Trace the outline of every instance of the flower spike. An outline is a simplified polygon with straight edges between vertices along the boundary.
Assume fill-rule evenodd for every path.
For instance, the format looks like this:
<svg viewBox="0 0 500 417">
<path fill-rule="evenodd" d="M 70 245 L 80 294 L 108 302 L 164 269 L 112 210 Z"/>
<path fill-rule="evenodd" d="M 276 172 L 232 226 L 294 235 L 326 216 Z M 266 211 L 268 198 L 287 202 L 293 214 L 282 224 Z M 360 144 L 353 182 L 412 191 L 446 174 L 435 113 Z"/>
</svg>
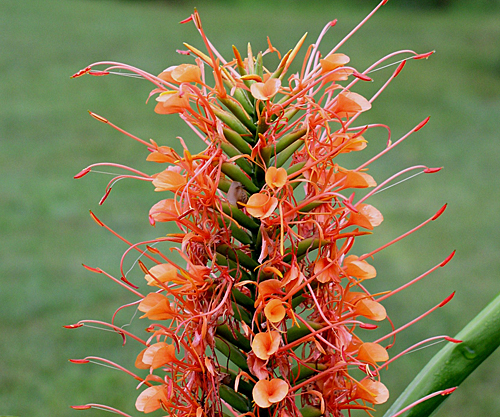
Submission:
<svg viewBox="0 0 500 417">
<path fill-rule="evenodd" d="M 267 50 L 255 53 L 250 44 L 243 55 L 233 46 L 234 57 L 227 61 L 209 40 L 197 9 L 180 24 L 192 22 L 201 39 L 202 47 L 183 44 L 188 50 L 176 50 L 186 61 L 156 75 L 125 64 L 105 61 L 94 63 L 72 76 L 122 74 L 149 80 L 156 114 L 181 118 L 205 148 L 193 153 L 189 139 L 178 138 L 183 151 L 139 138 L 91 111 L 89 115 L 146 147 L 145 159 L 152 163 L 153 175 L 117 163 L 96 162 L 74 176 L 80 178 L 102 165 L 127 171 L 110 180 L 99 203 L 106 201 L 115 183 L 124 178 L 140 180 L 159 198 L 144 217 L 160 236 L 132 243 L 90 212 L 92 219 L 127 245 L 119 262 L 119 277 L 86 265 L 87 270 L 104 275 L 133 294 L 133 299 L 116 308 L 109 323 L 88 318 L 66 328 L 95 327 L 137 340 L 142 346 L 136 353 L 135 366 L 143 377 L 109 360 L 96 357 L 69 360 L 75 364 L 94 363 L 118 369 L 140 383 L 135 405 L 138 412 L 147 414 L 159 410 L 178 417 L 217 417 L 226 412 L 239 417 L 336 417 L 358 409 L 369 413 L 389 399 L 389 391 L 381 380 L 380 370 L 433 338 L 418 343 L 397 355 L 391 354 L 392 344 L 382 343 L 450 301 L 453 294 L 406 325 L 396 328 L 382 302 L 406 289 L 449 262 L 455 253 L 397 289 L 371 294 L 371 281 L 378 279 L 376 254 L 437 219 L 447 205 L 411 230 L 366 254 L 356 254 L 357 239 L 375 233 L 385 217 L 371 202 L 371 196 L 418 174 L 438 172 L 441 168 L 413 165 L 379 182 L 367 172 L 369 165 L 426 125 L 428 117 L 393 143 L 389 126 L 379 123 L 356 125 L 355 120 L 375 105 L 375 100 L 410 61 L 426 58 L 432 53 L 418 54 L 411 50 L 399 50 L 384 57 L 362 71 L 343 46 L 388 0 L 381 0 L 371 13 L 328 52 L 321 51 L 326 34 L 336 26 L 337 20 L 328 21 L 313 44 L 304 49 L 306 34 L 283 57 L 267 37 Z M 385 128 L 385 148 L 354 168 L 348 154 L 366 150 L 374 128 Z M 148 321 L 144 338 L 117 324 L 121 314 L 128 306 L 140 312 L 140 319 Z M 373 97 L 365 97 L 356 90 L 360 80 L 379 84 Z M 112 407 L 91 403 L 72 407 L 80 410 L 93 408 L 128 415 Z M 386 320 L 393 330 L 376 340 L 370 334 Z M 396 68 L 383 81 L 371 74 L 390 65 Z M 304 55 L 299 72 L 289 73 L 300 52 Z M 278 53 L 279 66 L 268 67 L 268 54 Z M 456 343 L 460 340 L 440 336 L 434 339 Z"/>
</svg>

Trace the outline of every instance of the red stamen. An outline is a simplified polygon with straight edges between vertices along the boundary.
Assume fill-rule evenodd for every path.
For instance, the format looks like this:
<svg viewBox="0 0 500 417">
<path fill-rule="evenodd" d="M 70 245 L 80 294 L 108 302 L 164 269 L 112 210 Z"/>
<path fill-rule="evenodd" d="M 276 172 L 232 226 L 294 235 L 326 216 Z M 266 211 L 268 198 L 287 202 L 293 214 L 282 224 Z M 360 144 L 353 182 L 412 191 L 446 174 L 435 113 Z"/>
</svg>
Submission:
<svg viewBox="0 0 500 417">
<path fill-rule="evenodd" d="M 437 168 L 428 168 L 424 169 L 423 173 L 435 173 L 440 171 L 444 167 L 439 167 Z"/>
<path fill-rule="evenodd" d="M 445 396 L 443 395 L 448 395 L 454 392 L 458 387 L 453 387 L 451 388 L 445 389 L 441 394 L 441 395 Z"/>
<path fill-rule="evenodd" d="M 405 61 L 402 61 L 398 66 L 393 75 L 393 78 L 397 77 L 404 67 L 406 63 L 406 59 Z"/>
<path fill-rule="evenodd" d="M 65 325 L 62 327 L 69 329 L 73 329 L 78 328 L 83 326 L 83 324 L 79 323 L 70 325 Z"/>
<path fill-rule="evenodd" d="M 88 270 L 92 272 L 99 273 L 103 273 L 103 272 L 100 268 L 96 268 L 90 267 L 84 264 L 82 264 L 83 267 Z"/>
<path fill-rule="evenodd" d="M 430 116 L 427 117 L 427 118 L 422 121 L 422 122 L 417 125 L 417 127 L 412 131 L 416 132 L 425 126 L 428 122 L 430 118 Z"/>
<path fill-rule="evenodd" d="M 88 405 L 73 405 L 69 407 L 76 410 L 87 410 L 92 408 L 92 406 Z"/>
<path fill-rule="evenodd" d="M 120 279 L 124 282 L 129 285 L 135 289 L 138 289 L 139 287 L 133 284 L 128 280 L 127 280 L 125 276 L 122 276 Z"/>
<path fill-rule="evenodd" d="M 85 364 L 90 362 L 89 360 L 85 359 L 70 359 L 68 360 L 72 363 L 79 364 Z"/>
<path fill-rule="evenodd" d="M 110 122 L 106 119 L 98 115 L 97 114 L 90 111 L 87 112 L 91 115 L 91 116 L 97 120 L 102 122 L 104 123 L 108 123 Z"/>
<path fill-rule="evenodd" d="M 463 343 L 463 341 L 461 340 L 456 339 L 446 336 L 445 339 L 446 340 L 453 343 Z"/>
<path fill-rule="evenodd" d="M 181 50 L 177 49 L 176 52 L 182 55 L 189 55 L 192 53 L 188 50 Z"/>
<path fill-rule="evenodd" d="M 433 221 L 435 220 L 442 215 L 442 214 L 445 210 L 447 206 L 447 204 L 446 204 L 442 206 L 438 211 L 431 219 L 431 221 Z"/>
<path fill-rule="evenodd" d="M 70 78 L 76 78 L 84 75 L 88 73 L 91 69 L 91 67 L 87 67 L 83 69 L 72 75 Z"/>
<path fill-rule="evenodd" d="M 180 21 L 180 22 L 178 23 L 183 24 L 187 23 L 193 20 L 193 15 L 190 15 L 189 17 L 185 19 Z"/>
<path fill-rule="evenodd" d="M 413 57 L 413 59 L 425 59 L 429 57 L 430 56 L 436 52 L 434 51 L 429 51 L 431 52 L 420 54 L 419 54 Z"/>
<path fill-rule="evenodd" d="M 91 172 L 91 168 L 89 168 L 87 167 L 74 176 L 74 179 L 78 179 L 86 175 L 90 172 Z"/>
<path fill-rule="evenodd" d="M 100 226 L 104 227 L 104 225 L 94 214 L 90 209 L 89 211 L 91 216 L 94 221 Z"/>
<path fill-rule="evenodd" d="M 451 301 L 451 300 L 454 296 L 455 295 L 455 291 L 451 294 L 438 305 L 438 307 L 442 307 L 447 304 L 447 303 Z"/>
<path fill-rule="evenodd" d="M 107 189 L 104 195 L 99 202 L 99 205 L 102 205 L 109 195 L 112 189 L 111 187 Z"/>
<path fill-rule="evenodd" d="M 330 22 L 330 27 L 334 27 L 337 23 L 337 21 L 339 20 L 335 19 L 334 20 Z"/>
<path fill-rule="evenodd" d="M 456 252 L 456 250 L 455 250 L 438 266 L 440 267 L 444 267 L 454 256 Z"/>
<path fill-rule="evenodd" d="M 351 74 L 355 77 L 361 80 L 366 81 L 373 81 L 373 79 L 366 75 L 358 72 L 359 71 L 355 71 Z"/>
</svg>

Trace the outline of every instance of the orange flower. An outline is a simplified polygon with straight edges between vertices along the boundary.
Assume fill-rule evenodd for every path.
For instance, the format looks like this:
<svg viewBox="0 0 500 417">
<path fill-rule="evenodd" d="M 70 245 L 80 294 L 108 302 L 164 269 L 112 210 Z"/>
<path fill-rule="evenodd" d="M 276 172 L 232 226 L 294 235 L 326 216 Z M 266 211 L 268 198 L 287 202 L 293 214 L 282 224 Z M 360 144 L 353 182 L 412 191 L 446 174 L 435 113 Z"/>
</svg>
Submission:
<svg viewBox="0 0 500 417">
<path fill-rule="evenodd" d="M 334 175 L 334 183 L 338 182 L 342 180 L 339 185 L 342 189 L 349 188 L 362 188 L 373 187 L 377 185 L 374 179 L 368 174 L 361 172 L 357 172 L 345 170 L 341 170 Z"/>
<path fill-rule="evenodd" d="M 278 201 L 276 198 L 263 193 L 257 193 L 250 196 L 246 205 L 248 213 L 254 217 L 262 219 L 269 217 L 273 212 L 278 205 Z"/>
<path fill-rule="evenodd" d="M 316 278 L 319 282 L 324 283 L 333 281 L 334 282 L 340 282 L 339 271 L 338 266 L 334 263 L 332 263 L 332 260 L 328 258 L 321 258 L 314 264 L 314 274 L 318 274 Z"/>
<path fill-rule="evenodd" d="M 265 316 L 270 322 L 274 323 L 278 323 L 284 318 L 286 314 L 286 310 L 283 305 L 282 301 L 278 299 L 271 299 L 266 305 L 264 309 Z"/>
<path fill-rule="evenodd" d="M 281 188 L 286 184 L 287 180 L 287 173 L 285 169 L 281 167 L 276 169 L 274 166 L 270 166 L 266 172 L 265 179 L 267 185 L 271 188 Z"/>
<path fill-rule="evenodd" d="M 378 362 L 384 362 L 388 360 L 389 356 L 387 350 L 379 344 L 367 342 L 368 343 L 364 343 L 359 347 L 358 356 L 357 355 L 358 360 L 364 361 L 375 365 Z"/>
<path fill-rule="evenodd" d="M 351 212 L 349 220 L 349 223 L 353 225 L 357 225 L 365 228 L 371 230 L 375 227 L 381 224 L 383 220 L 383 216 L 378 209 L 368 204 L 361 204 L 356 207 L 358 209 L 358 213 Z"/>
<path fill-rule="evenodd" d="M 171 191 L 176 192 L 186 184 L 186 180 L 184 176 L 175 171 L 167 169 L 156 175 L 153 181 L 153 185 L 156 187 L 154 191 Z"/>
<path fill-rule="evenodd" d="M 280 345 L 281 339 L 279 332 L 275 331 L 271 331 L 269 332 L 263 332 L 256 334 L 252 342 L 252 350 L 259 359 L 266 360 L 275 353 L 276 353 Z"/>
<path fill-rule="evenodd" d="M 333 110 L 339 117 L 351 117 L 355 115 L 360 112 L 368 111 L 371 107 L 370 102 L 360 95 L 353 92 L 345 91 L 338 94 L 336 104 Z"/>
<path fill-rule="evenodd" d="M 188 64 L 182 64 L 173 68 L 170 74 L 173 80 L 177 81 L 179 83 L 185 82 L 189 82 L 202 83 L 201 76 L 201 72 L 200 68 L 196 65 Z"/>
<path fill-rule="evenodd" d="M 389 396 L 389 392 L 385 385 L 379 381 L 374 381 L 369 379 L 365 379 L 357 384 L 356 395 L 357 397 L 373 404 L 383 404 L 388 400 Z"/>
<path fill-rule="evenodd" d="M 152 292 L 148 294 L 140 303 L 138 307 L 138 310 L 145 313 L 141 318 L 147 317 L 151 320 L 166 320 L 174 317 L 175 314 L 170 305 L 170 300 L 165 296 L 161 294 Z"/>
<path fill-rule="evenodd" d="M 384 320 L 387 316 L 385 308 L 379 303 L 370 299 L 365 298 L 357 302 L 355 306 L 355 310 L 356 314 L 360 315 L 372 320 L 376 321 L 380 321 Z"/>
<path fill-rule="evenodd" d="M 136 401 L 135 405 L 137 410 L 145 413 L 149 413 L 157 410 L 161 408 L 163 404 L 167 404 L 168 402 L 167 391 L 166 393 L 167 387 L 164 385 L 160 385 L 156 386 L 152 386 L 143 391 L 139 396 Z"/>
<path fill-rule="evenodd" d="M 251 85 L 251 92 L 254 98 L 264 101 L 268 100 L 275 96 L 278 92 L 278 91 L 281 86 L 281 81 L 276 78 L 270 78 L 265 82 L 257 82 Z"/>
<path fill-rule="evenodd" d="M 332 142 L 333 147 L 337 147 L 345 143 L 345 145 L 339 153 L 349 153 L 353 151 L 360 151 L 367 147 L 367 142 L 362 136 L 358 136 L 353 139 L 351 138 L 356 134 L 350 133 L 343 133 L 341 134 L 335 134 L 333 137 L 333 144 Z"/>
<path fill-rule="evenodd" d="M 159 342 L 150 346 L 144 350 L 141 354 L 141 360 L 143 364 L 153 369 L 156 369 L 167 364 L 172 362 L 175 358 L 175 345 L 170 345 L 164 342 Z"/>
<path fill-rule="evenodd" d="M 160 264 L 156 265 L 149 269 L 150 273 L 145 275 L 145 279 L 148 281 L 148 285 L 153 286 L 160 286 L 159 282 L 163 283 L 177 281 L 177 268 L 170 264 L 166 263 L 164 264 Z"/>
<path fill-rule="evenodd" d="M 376 271 L 374 267 L 367 262 L 363 260 L 359 261 L 357 255 L 349 255 L 344 260 L 344 270 L 347 275 L 355 277 L 361 279 L 370 279 L 376 277 Z"/>
<path fill-rule="evenodd" d="M 260 282 L 258 285 L 258 296 L 256 297 L 255 306 L 256 307 L 264 300 L 267 295 L 276 294 L 280 294 L 282 290 L 281 290 L 283 285 L 280 280 L 274 279 L 270 279 Z"/>
<path fill-rule="evenodd" d="M 272 405 L 276 403 L 280 402 L 285 398 L 288 393 L 289 389 L 288 384 L 283 380 L 278 378 L 274 378 L 270 380 L 261 380 L 256 383 L 252 392 L 254 401 L 259 407 L 264 408 L 268 408 Z"/>
<path fill-rule="evenodd" d="M 187 94 L 175 91 L 164 91 L 156 98 L 157 104 L 155 108 L 155 112 L 159 114 L 171 114 L 180 113 L 189 108 L 189 98 Z"/>
<path fill-rule="evenodd" d="M 175 221 L 178 217 L 180 213 L 177 212 L 177 206 L 175 200 L 171 199 L 164 199 L 153 205 L 150 210 L 149 214 L 155 221 L 160 222 Z"/>
<path fill-rule="evenodd" d="M 175 152 L 172 148 L 165 146 L 161 146 L 147 156 L 146 160 L 161 163 L 169 162 L 167 163 L 173 163 L 179 159 Z"/>
<path fill-rule="evenodd" d="M 321 59 L 320 62 L 322 69 L 321 73 L 324 74 L 335 70 L 349 63 L 350 59 L 347 55 L 339 53 L 328 55 L 325 59 Z M 326 81 L 331 81 L 346 80 L 353 71 L 349 69 L 343 69 L 334 72 L 326 78 Z"/>
</svg>

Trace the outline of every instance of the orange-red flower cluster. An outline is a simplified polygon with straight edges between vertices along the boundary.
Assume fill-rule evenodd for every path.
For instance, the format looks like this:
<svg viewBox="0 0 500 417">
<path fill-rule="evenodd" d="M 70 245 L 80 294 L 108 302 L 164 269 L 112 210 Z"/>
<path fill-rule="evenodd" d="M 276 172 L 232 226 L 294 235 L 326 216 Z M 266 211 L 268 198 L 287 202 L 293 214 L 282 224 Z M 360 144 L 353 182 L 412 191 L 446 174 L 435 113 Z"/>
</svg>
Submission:
<svg viewBox="0 0 500 417">
<path fill-rule="evenodd" d="M 136 360 L 136 368 L 149 370 L 146 377 L 133 376 L 141 382 L 141 392 L 136 401 L 137 410 L 147 413 L 160 409 L 179 417 L 219 416 L 222 411 L 233 415 L 294 416 L 342 415 L 342 410 L 367 409 L 387 401 L 390 393 L 380 379 L 380 370 L 389 360 L 387 337 L 374 341 L 362 340 L 357 329 L 371 330 L 388 317 L 380 301 L 392 293 L 377 296 L 370 293 L 365 282 L 377 276 L 371 254 L 356 254 L 353 247 L 356 237 L 369 234 L 384 221 L 380 211 L 363 201 L 381 188 L 367 172 L 367 166 L 410 134 L 393 144 L 389 137 L 386 149 L 361 166 L 347 168 L 338 164 L 338 155 L 362 151 L 368 146 L 365 137 L 371 125 L 356 126 L 355 119 L 371 108 L 373 101 L 388 83 L 370 100 L 353 91 L 359 81 L 369 80 L 368 72 L 386 62 L 386 57 L 361 73 L 349 65 L 351 58 L 334 48 L 325 55 L 318 50 L 329 23 L 316 41 L 306 50 L 301 72 L 289 74 L 290 65 L 304 45 L 305 36 L 282 58 L 276 70 L 265 67 L 264 54 L 278 51 L 269 43 L 268 51 L 254 55 L 250 47 L 244 59 L 235 47 L 233 60 L 225 60 L 207 39 L 196 11 L 190 18 L 201 35 L 207 52 L 186 44 L 194 61 L 170 68 L 156 76 L 126 65 L 117 65 L 143 77 L 155 84 L 157 114 L 178 114 L 207 146 L 204 151 L 193 155 L 185 144 L 182 154 L 154 142 L 146 143 L 150 152 L 147 160 L 162 164 L 159 172 L 150 176 L 131 169 L 134 177 L 151 182 L 162 199 L 149 210 L 151 224 L 173 222 L 178 231 L 147 243 L 147 261 L 139 261 L 149 293 L 144 296 L 124 278 L 122 283 L 139 298 L 134 305 L 153 323 L 147 329 L 150 334 Z M 182 262 L 175 263 L 158 248 L 165 242 L 175 242 Z M 206 84 L 206 72 L 214 74 L 214 86 Z"/>
</svg>

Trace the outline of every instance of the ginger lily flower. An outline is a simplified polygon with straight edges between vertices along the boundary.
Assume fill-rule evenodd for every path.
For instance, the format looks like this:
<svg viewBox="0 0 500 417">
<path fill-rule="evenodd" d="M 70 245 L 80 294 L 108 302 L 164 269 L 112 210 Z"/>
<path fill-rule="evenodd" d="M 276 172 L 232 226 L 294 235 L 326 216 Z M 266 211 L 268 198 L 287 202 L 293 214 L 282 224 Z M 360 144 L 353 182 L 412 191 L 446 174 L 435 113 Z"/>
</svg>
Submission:
<svg viewBox="0 0 500 417">
<path fill-rule="evenodd" d="M 426 123 L 427 118 L 399 140 L 392 142 L 389 128 L 376 122 L 356 127 L 355 118 L 372 107 L 372 103 L 401 70 L 407 59 L 428 57 L 406 50 L 387 55 L 363 73 L 349 66 L 350 58 L 338 51 L 359 26 L 330 51 L 320 51 L 322 38 L 336 22 L 329 22 L 314 43 L 304 48 L 305 35 L 282 57 L 269 40 L 269 50 L 254 55 L 250 44 L 243 55 L 233 46 L 234 58 L 225 59 L 208 39 L 197 11 L 181 23 L 192 22 L 201 37 L 200 46 L 183 45 L 189 50 L 180 52 L 188 62 L 168 68 L 157 76 L 116 62 L 94 64 L 73 75 L 107 75 L 121 70 L 142 77 L 153 84 L 150 96 L 156 96 L 155 113 L 180 117 L 204 147 L 192 153 L 191 138 L 179 138 L 181 151 L 140 139 L 92 112 L 90 116 L 116 129 L 147 148 L 147 160 L 162 166 L 154 176 L 124 165 L 108 163 L 90 165 L 74 176 L 81 179 L 97 165 L 107 165 L 126 171 L 109 182 L 102 204 L 116 181 L 129 177 L 153 185 L 155 191 L 170 191 L 168 198 L 158 201 L 146 214 L 158 237 L 133 244 L 92 214 L 93 220 L 129 245 L 120 262 L 120 279 L 100 269 L 84 266 L 87 270 L 107 276 L 135 297 L 117 310 L 110 323 L 97 322 L 122 336 L 124 341 L 131 337 L 144 346 L 134 362 L 137 368 L 148 371 L 144 377 L 106 360 L 101 362 L 125 371 L 140 383 L 141 391 L 136 402 L 137 410 L 147 414 L 158 410 L 177 417 L 218 417 L 226 405 L 234 415 L 297 417 L 305 415 L 339 416 L 355 408 L 370 412 L 372 404 L 381 404 L 389 398 L 387 388 L 377 379 L 381 368 L 390 363 L 388 349 L 378 343 L 398 333 L 399 328 L 370 343 L 366 332 L 388 317 L 382 301 L 410 286 L 406 285 L 375 297 L 370 291 L 370 280 L 376 278 L 376 253 L 401 240 L 401 236 L 360 257 L 352 254 L 359 236 L 368 235 L 384 220 L 380 211 L 365 201 L 379 190 L 363 190 L 378 185 L 368 171 L 368 166 Z M 349 163 L 350 153 L 365 151 L 373 128 L 383 126 L 388 130 L 387 146 L 356 168 Z M 151 320 L 142 338 L 116 323 L 123 309 L 133 307 L 144 313 L 140 319 Z M 372 80 L 366 74 L 373 73 L 381 88 L 368 99 L 356 92 L 359 83 Z M 416 165 L 384 180 L 383 185 L 413 169 L 431 173 L 439 170 Z M 377 70 L 387 67 L 404 53 L 403 62 L 392 75 Z M 268 52 L 278 52 L 279 64 L 273 69 L 264 58 Z M 133 252 L 146 281 L 134 267 L 124 273 Z M 412 231 L 438 218 L 444 208 Z M 77 328 L 95 320 L 84 320 L 68 328 Z M 301 53 L 306 57 L 298 66 L 295 61 Z M 94 69 L 95 65 L 109 65 L 103 70 Z M 169 221 L 176 231 L 163 227 Z M 388 2 L 381 0 L 376 10 Z M 347 81 L 344 87 L 336 81 Z M 357 335 L 363 329 L 363 340 Z"/>
<path fill-rule="evenodd" d="M 281 402 L 285 398 L 288 393 L 289 389 L 288 385 L 283 379 L 274 378 L 270 380 L 261 380 L 256 383 L 254 388 L 252 392 L 254 401 L 259 407 L 264 408 L 270 408 L 273 404 Z"/>
</svg>

